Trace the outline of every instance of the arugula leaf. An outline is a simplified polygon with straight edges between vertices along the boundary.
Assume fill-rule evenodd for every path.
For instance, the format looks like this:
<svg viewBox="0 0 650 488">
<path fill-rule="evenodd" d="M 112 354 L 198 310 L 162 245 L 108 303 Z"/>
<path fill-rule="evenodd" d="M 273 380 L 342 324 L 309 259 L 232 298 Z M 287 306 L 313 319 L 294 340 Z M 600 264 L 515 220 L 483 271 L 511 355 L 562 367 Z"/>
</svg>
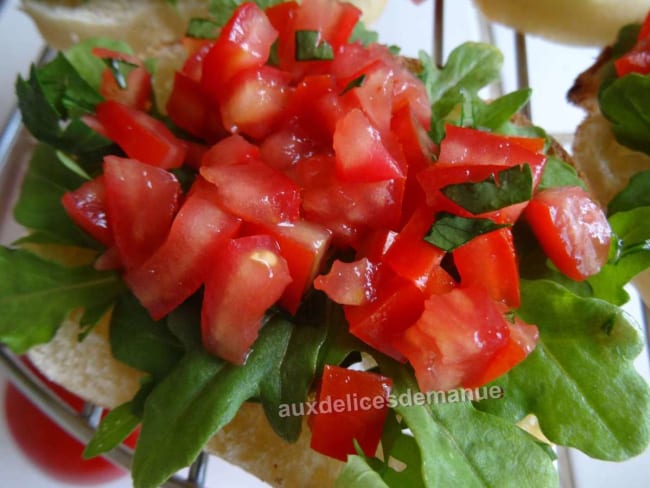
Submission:
<svg viewBox="0 0 650 488">
<path fill-rule="evenodd" d="M 487 400 L 479 403 L 477 407 L 515 422 L 530 413 L 536 414 L 545 435 L 554 443 L 578 448 L 591 457 L 609 460 L 623 460 L 642 452 L 647 446 L 650 439 L 650 390 L 641 376 L 635 371 L 632 361 L 642 350 L 643 342 L 639 333 L 619 308 L 602 300 L 577 296 L 555 283 L 543 280 L 523 281 L 521 285 L 521 307 L 518 312 L 522 319 L 539 327 L 540 337 L 536 348 L 525 361 L 495 382 L 506 391 L 505 397 L 497 401 Z"/>
<path fill-rule="evenodd" d="M 614 238 L 612 244 L 613 254 L 598 274 L 589 278 L 588 281 L 592 288 L 594 297 L 600 298 L 621 306 L 629 300 L 629 296 L 624 288 L 627 283 L 638 274 L 650 266 L 650 228 L 646 225 L 650 220 L 650 207 L 640 207 L 626 212 L 619 212 L 610 217 L 609 221 L 612 228 Z"/>
<path fill-rule="evenodd" d="M 511 118 L 525 106 L 528 102 L 532 93 L 532 89 L 522 89 L 502 96 L 488 103 L 484 102 L 481 97 L 475 94 L 472 95 L 468 94 L 467 99 L 469 106 L 463 112 L 463 117 L 461 120 L 461 125 L 486 130 L 497 133 L 501 133 L 510 123 Z"/>
<path fill-rule="evenodd" d="M 83 452 L 83 458 L 88 459 L 105 453 L 113 449 L 122 443 L 134 430 L 140 422 L 140 418 L 133 413 L 132 408 L 132 402 L 127 402 L 111 410 L 101 421 L 92 439 L 86 446 Z"/>
<path fill-rule="evenodd" d="M 456 403 L 408 406 L 399 401 L 394 409 L 412 432 L 420 451 L 422 480 L 425 487 L 456 486 L 461 479 L 463 487 L 491 487 L 514 486 L 521 487 L 558 486 L 557 473 L 549 457 L 533 438 L 513 424 L 497 417 L 477 410 L 469 403 Z M 388 374 L 394 381 L 392 395 L 397 398 L 403 395 L 408 396 L 419 390 L 411 373 L 403 366 L 387 360 L 379 360 L 382 374 Z M 511 469 L 503 469 L 503 453 L 510 453 Z"/>
<path fill-rule="evenodd" d="M 0 246 L 0 313 L 0 342 L 4 342 L 17 353 L 22 353 L 34 345 L 47 342 L 52 338 L 65 318 L 74 310 L 80 308 L 91 308 L 96 305 L 105 303 L 108 298 L 116 296 L 122 289 L 122 283 L 116 273 L 96 271 L 92 266 L 67 267 L 52 261 L 48 261 L 23 250 L 12 250 Z"/>
<path fill-rule="evenodd" d="M 602 114 L 611 122 L 612 131 L 617 141 L 621 144 L 635 150 L 650 154 L 650 111 L 650 76 L 632 73 L 602 85 L 599 94 L 599 102 Z"/>
<path fill-rule="evenodd" d="M 643 206 L 650 206 L 650 170 L 636 173 L 631 177 L 627 186 L 612 199 L 608 205 L 608 213 L 611 215 L 616 213 L 631 210 Z"/>
<path fill-rule="evenodd" d="M 546 189 L 555 187 L 574 186 L 578 186 L 586 190 L 587 190 L 586 184 L 584 182 L 579 176 L 573 166 L 553 156 L 548 156 L 544 169 L 541 180 L 538 186 L 539 191 Z"/>
<path fill-rule="evenodd" d="M 45 242 L 93 248 L 100 248 L 98 244 L 77 227 L 68 216 L 61 203 L 61 199 L 64 193 L 80 186 L 85 180 L 61 164 L 54 149 L 40 143 L 34 150 L 27 173 L 23 181 L 20 197 L 14 209 L 14 217 L 17 222 L 33 231 L 37 231 L 43 238 L 40 242 Z"/>
<path fill-rule="evenodd" d="M 498 210 L 505 207 L 530 200 L 532 196 L 533 187 L 532 174 L 529 164 L 525 164 L 521 166 L 514 166 L 492 175 L 485 180 L 477 183 L 463 183 L 449 185 L 441 189 L 442 193 L 452 201 L 474 214 L 478 214 Z"/>
<path fill-rule="evenodd" d="M 181 359 L 185 351 L 182 345 L 166 326 L 165 320 L 155 322 L 134 296 L 130 293 L 124 293 L 118 298 L 112 316 L 110 327 L 110 341 L 112 355 L 118 360 L 129 366 L 152 375 L 156 379 L 163 378 Z M 194 322 L 193 326 L 198 328 L 199 322 Z"/>
<path fill-rule="evenodd" d="M 445 119 L 458 104 L 462 103 L 466 95 L 462 92 L 472 94 L 477 93 L 481 88 L 498 79 L 504 55 L 495 47 L 484 43 L 467 42 L 454 49 L 449 56 L 444 68 L 438 68 L 430 57 L 424 52 L 420 52 L 419 56 L 423 69 L 419 76 L 424 83 L 432 104 L 432 138 L 439 143 L 444 136 L 444 127 Z"/>
<path fill-rule="evenodd" d="M 389 485 L 385 483 L 379 473 L 372 468 L 364 457 L 357 455 L 350 455 L 344 468 L 335 482 L 334 488 L 389 488 Z"/>
<path fill-rule="evenodd" d="M 470 241 L 475 237 L 507 226 L 507 224 L 498 224 L 489 219 L 466 218 L 446 213 L 442 213 L 437 215 L 434 223 L 424 240 L 432 244 L 445 251 L 452 251 L 457 248 Z"/>
<path fill-rule="evenodd" d="M 192 463 L 210 437 L 233 419 L 243 402 L 260 394 L 261 383 L 283 358 L 292 333 L 292 324 L 277 317 L 271 320 L 263 327 L 245 366 L 236 366 L 218 359 L 201 350 L 190 351 L 167 376 L 157 385 L 146 400 L 141 431 L 133 465 L 133 479 L 136 487 L 146 488 L 159 486 L 176 471 Z"/>
<path fill-rule="evenodd" d="M 295 59 L 298 61 L 309 61 L 332 60 L 334 59 L 333 47 L 326 41 L 322 39 L 318 31 L 306 30 L 297 30 L 295 33 Z"/>
</svg>

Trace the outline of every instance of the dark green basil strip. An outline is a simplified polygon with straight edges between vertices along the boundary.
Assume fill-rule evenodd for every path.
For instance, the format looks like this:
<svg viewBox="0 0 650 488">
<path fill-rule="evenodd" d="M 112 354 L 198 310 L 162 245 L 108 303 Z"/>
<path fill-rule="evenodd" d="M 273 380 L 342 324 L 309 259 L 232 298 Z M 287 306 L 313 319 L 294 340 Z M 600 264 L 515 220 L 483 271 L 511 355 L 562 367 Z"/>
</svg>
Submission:
<svg viewBox="0 0 650 488">
<path fill-rule="evenodd" d="M 341 96 L 353 89 L 362 86 L 365 80 L 366 76 L 367 75 L 363 74 L 349 82 L 340 94 Z"/>
<path fill-rule="evenodd" d="M 466 218 L 446 213 L 441 213 L 437 217 L 428 234 L 423 239 L 432 244 L 445 251 L 452 251 L 473 239 L 474 237 L 508 226 L 505 224 L 498 224 L 488 219 Z"/>
<path fill-rule="evenodd" d="M 533 188 L 532 172 L 528 163 L 521 166 L 515 166 L 491 175 L 487 180 L 476 183 L 465 183 L 449 185 L 440 190 L 446 197 L 473 214 L 479 214 L 494 211 L 515 204 L 531 200 Z"/>
<path fill-rule="evenodd" d="M 547 161 L 545 165 L 541 181 L 538 187 L 539 190 L 556 187 L 577 186 L 581 187 L 586 190 L 586 186 L 573 166 L 557 158 L 552 157 L 548 157 Z"/>
<path fill-rule="evenodd" d="M 297 61 L 322 61 L 333 60 L 334 56 L 332 46 L 326 41 L 321 39 L 319 31 L 305 30 L 301 30 L 295 32 L 295 57 Z"/>
</svg>

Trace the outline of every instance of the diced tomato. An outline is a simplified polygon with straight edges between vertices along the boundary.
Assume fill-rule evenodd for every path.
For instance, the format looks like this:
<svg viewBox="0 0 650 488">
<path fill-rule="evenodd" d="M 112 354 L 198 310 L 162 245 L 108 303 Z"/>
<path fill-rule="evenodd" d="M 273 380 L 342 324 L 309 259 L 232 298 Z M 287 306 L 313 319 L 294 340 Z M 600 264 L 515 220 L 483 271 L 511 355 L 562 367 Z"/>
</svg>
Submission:
<svg viewBox="0 0 650 488">
<path fill-rule="evenodd" d="M 325 365 L 317 396 L 318 412 L 310 416 L 309 423 L 311 430 L 311 448 L 321 453 L 345 462 L 349 454 L 356 454 L 354 442 L 356 440 L 365 455 L 373 457 L 376 453 L 383 431 L 383 427 L 388 409 L 388 400 L 392 387 L 392 379 L 373 373 L 345 369 L 337 366 Z"/>
<path fill-rule="evenodd" d="M 353 109 L 344 116 L 337 124 L 334 134 L 333 145 L 336 156 L 336 175 L 341 181 L 354 182 L 373 182 L 400 178 L 404 177 L 400 166 L 387 149 L 378 130 L 373 126 L 365 115 L 358 109 Z"/>
<path fill-rule="evenodd" d="M 300 189 L 289 177 L 258 160 L 251 160 L 243 163 L 234 165 L 202 166 L 200 170 L 201 175 L 208 181 L 216 185 L 216 192 L 222 207 L 249 222 L 272 224 L 277 224 L 283 222 L 294 222 L 300 217 Z"/>
<path fill-rule="evenodd" d="M 515 317 L 513 322 L 508 321 L 508 325 L 510 332 L 509 339 L 504 348 L 500 350 L 481 373 L 470 381 L 466 382 L 464 386 L 470 388 L 478 387 L 488 383 L 498 378 L 509 371 L 514 367 L 525 359 L 535 348 L 539 335 L 538 330 L 536 326 L 527 324 L 517 317 Z"/>
<path fill-rule="evenodd" d="M 182 41 L 184 47 L 187 52 L 187 57 L 182 68 L 179 72 L 200 84 L 203 68 L 203 61 L 205 57 L 210 51 L 215 42 L 210 39 L 198 39 L 185 37 Z"/>
<path fill-rule="evenodd" d="M 361 15 L 361 11 L 350 3 L 336 2 L 332 2 L 329 0 L 303 0 L 297 12 L 295 22 L 295 30 L 310 30 L 320 32 L 322 36 L 333 48 L 335 52 L 344 44 L 347 43 Z"/>
<path fill-rule="evenodd" d="M 165 170 L 130 159 L 125 159 L 114 156 L 107 156 L 104 160 L 104 178 L 106 190 L 106 204 L 108 217 L 122 264 L 128 269 L 139 266 L 160 246 L 167 236 L 173 219 L 178 209 L 181 192 L 180 184 L 174 175 Z"/>
<path fill-rule="evenodd" d="M 83 230 L 96 240 L 108 248 L 114 243 L 112 231 L 110 227 L 106 212 L 106 193 L 103 175 L 99 177 L 84 183 L 77 190 L 66 192 L 62 198 L 62 204 L 67 213 L 74 222 Z"/>
<path fill-rule="evenodd" d="M 395 273 L 412 282 L 415 286 L 424 291 L 429 288 L 429 280 L 433 277 L 438 279 L 443 276 L 444 270 L 438 270 L 445 252 L 425 241 L 424 237 L 428 232 L 434 220 L 431 210 L 425 207 L 416 210 L 401 232 L 396 237 L 394 241 L 382 259 Z M 450 279 L 446 281 L 451 286 L 454 281 Z M 434 289 L 438 289 L 437 284 L 431 283 Z M 448 291 L 445 286 L 441 291 Z"/>
<path fill-rule="evenodd" d="M 143 112 L 117 102 L 109 100 L 101 103 L 95 108 L 98 119 L 105 129 L 108 137 L 119 145 L 129 157 L 145 163 L 167 169 L 180 167 L 184 161 L 186 149 L 182 141 L 176 138 L 162 122 Z"/>
<path fill-rule="evenodd" d="M 486 289 L 494 300 L 503 302 L 512 308 L 518 308 L 520 303 L 519 276 L 518 264 L 511 229 L 506 227 L 478 236 L 453 251 L 454 262 L 461 278 L 461 286 L 468 287 L 482 287 Z"/>
<path fill-rule="evenodd" d="M 176 72 L 174 76 L 174 84 L 166 105 L 167 114 L 176 125 L 194 136 L 210 141 L 214 140 L 226 134 L 219 111 L 202 92 L 198 82 L 181 72 Z"/>
<path fill-rule="evenodd" d="M 558 269 L 567 276 L 576 281 L 581 281 L 597 273 L 607 261 L 611 238 L 611 230 L 605 214 L 598 204 L 581 187 L 560 187 L 546 189 L 536 194 L 527 207 L 525 216 L 544 251 Z"/>
<path fill-rule="evenodd" d="M 356 255 L 357 259 L 365 257 L 374 262 L 380 262 L 383 257 L 394 242 L 398 234 L 394 231 L 387 229 L 377 229 L 366 234 L 363 239 L 356 248 Z"/>
<path fill-rule="evenodd" d="M 373 286 L 377 293 L 377 297 L 368 303 L 358 306 L 344 306 L 344 312 L 352 334 L 379 351 L 396 359 L 402 361 L 404 356 L 396 349 L 394 344 L 402 335 L 420 316 L 424 308 L 424 293 L 411 282 L 397 275 L 384 266 L 374 274 Z"/>
<path fill-rule="evenodd" d="M 379 61 L 364 69 L 364 73 L 358 78 L 350 82 L 360 81 L 360 86 L 349 88 L 342 96 L 344 103 L 353 108 L 360 108 L 372 124 L 385 137 L 389 132 L 392 114 L 393 92 L 393 85 L 394 81 L 393 70 L 383 62 Z"/>
<path fill-rule="evenodd" d="M 286 113 L 286 117 L 297 117 L 301 130 L 312 138 L 322 143 L 327 143 L 331 148 L 332 140 L 337 121 L 343 116 L 344 111 L 338 91 L 335 77 L 329 74 L 313 75 L 304 77 L 297 84 L 289 102 Z"/>
<path fill-rule="evenodd" d="M 621 77 L 631 73 L 637 73 L 643 75 L 650 73 L 650 11 L 646 16 L 645 20 L 638 35 L 636 43 L 632 49 L 615 60 L 614 64 L 617 75 Z"/>
<path fill-rule="evenodd" d="M 292 280 L 277 303 L 291 314 L 296 313 L 301 303 L 304 294 L 312 285 L 313 279 L 321 269 L 331 241 L 331 232 L 322 226 L 306 220 L 298 220 L 291 224 L 284 223 L 272 226 L 266 225 L 258 225 L 247 223 L 242 231 L 251 234 L 267 234 L 272 236 L 277 242 L 280 248 L 280 252 L 287 262 Z"/>
<path fill-rule="evenodd" d="M 310 157 L 317 153 L 322 147 L 320 141 L 315 140 L 312 135 L 305 131 L 299 122 L 294 125 L 288 123 L 285 127 L 274 132 L 261 143 L 260 148 L 264 162 L 275 169 L 283 171 L 289 170 L 293 166 L 302 160 Z"/>
<path fill-rule="evenodd" d="M 510 331 L 499 306 L 492 300 L 487 291 L 480 288 L 458 288 L 448 293 L 431 296 L 425 301 L 423 313 L 417 322 L 407 330 L 397 346 L 413 366 L 419 386 L 422 391 L 439 390 L 446 390 L 474 383 L 474 378 L 481 374 L 499 351 L 507 345 Z"/>
<path fill-rule="evenodd" d="M 214 264 L 217 251 L 238 231 L 240 220 L 225 212 L 217 203 L 218 199 L 214 186 L 198 178 L 193 185 L 187 197 L 173 221 L 170 231 L 164 243 L 141 265 L 129 271 L 123 277 L 130 288 L 154 319 L 161 319 L 195 292 L 203 284 Z"/>
<path fill-rule="evenodd" d="M 223 88 L 236 74 L 250 68 L 258 68 L 264 65 L 268 59 L 271 47 L 278 35 L 263 11 L 254 2 L 245 2 L 238 7 L 220 33 L 218 38 L 203 60 L 201 84 L 205 92 L 215 101 L 220 101 Z"/>
<path fill-rule="evenodd" d="M 184 141 L 186 148 L 186 155 L 185 159 L 184 164 L 191 168 L 198 170 L 202 163 L 204 156 L 208 152 L 209 148 L 205 145 L 198 142 L 187 140 Z"/>
<path fill-rule="evenodd" d="M 277 4 L 267 8 L 265 12 L 270 22 L 278 33 L 278 37 L 274 48 L 278 67 L 283 70 L 291 72 L 296 64 L 295 55 L 295 39 L 294 22 L 299 6 L 297 2 L 289 1 Z"/>
<path fill-rule="evenodd" d="M 359 260 L 349 263 L 345 263 L 339 260 L 335 260 L 329 272 L 325 275 L 318 276 L 314 281 L 314 287 L 319 290 L 324 291 L 330 299 L 337 303 L 347 305 L 363 305 L 377 298 L 375 288 L 374 290 L 375 274 L 379 268 L 365 257 Z"/>
<path fill-rule="evenodd" d="M 446 134 L 440 146 L 439 162 L 457 165 L 490 165 L 501 166 L 502 168 L 525 164 L 529 165 L 532 169 L 534 188 L 538 184 L 541 178 L 546 160 L 546 156 L 540 152 L 544 147 L 544 139 L 538 138 L 527 138 L 494 134 L 484 131 L 447 124 L 446 129 Z"/>
<path fill-rule="evenodd" d="M 260 156 L 260 149 L 255 145 L 250 143 L 240 135 L 232 135 L 221 140 L 210 148 L 203 157 L 202 165 L 208 167 L 225 166 L 246 163 L 254 160 L 258 160 Z"/>
<path fill-rule="evenodd" d="M 259 235 L 231 239 L 218 255 L 210 271 L 206 282 L 202 310 L 202 342 L 208 352 L 236 364 L 244 364 L 250 349 L 258 335 L 266 310 L 278 300 L 291 280 L 287 263 L 281 255 L 277 242 L 269 236 Z"/>
<path fill-rule="evenodd" d="M 235 74 L 223 90 L 220 107 L 222 120 L 225 128 L 231 133 L 242 133 L 258 140 L 269 134 L 277 124 L 286 107 L 289 94 L 289 79 L 287 74 L 269 66 L 262 66 L 243 70 Z"/>
<path fill-rule="evenodd" d="M 123 268 L 122 259 L 121 261 L 120 253 L 117 246 L 113 245 L 104 252 L 96 258 L 93 264 L 94 269 L 99 271 L 110 270 L 118 270 Z"/>
<path fill-rule="evenodd" d="M 151 77 L 145 67 L 139 66 L 130 70 L 126 78 L 124 87 L 119 85 L 112 71 L 107 68 L 102 72 L 99 93 L 107 100 L 113 100 L 140 110 L 147 111 L 151 105 L 151 94 L 152 90 L 151 81 Z"/>
</svg>

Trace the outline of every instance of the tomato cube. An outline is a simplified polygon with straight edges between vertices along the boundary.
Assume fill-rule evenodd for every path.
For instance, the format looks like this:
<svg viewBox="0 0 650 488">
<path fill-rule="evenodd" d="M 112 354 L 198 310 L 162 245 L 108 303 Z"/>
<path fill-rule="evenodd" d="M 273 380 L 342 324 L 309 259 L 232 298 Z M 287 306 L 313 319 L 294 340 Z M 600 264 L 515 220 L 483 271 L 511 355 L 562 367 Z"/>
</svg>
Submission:
<svg viewBox="0 0 650 488">
<path fill-rule="evenodd" d="M 311 447 L 316 451 L 342 461 L 346 460 L 348 455 L 356 454 L 354 443 L 355 439 L 366 456 L 375 456 L 383 431 L 383 426 L 388 410 L 388 401 L 392 388 L 392 379 L 373 373 L 351 370 L 326 364 L 317 395 L 317 413 L 310 415 L 309 422 L 312 436 Z"/>
<path fill-rule="evenodd" d="M 163 123 L 144 112 L 112 100 L 100 103 L 96 108 L 96 116 L 106 132 L 107 137 L 119 145 L 129 157 L 145 163 L 167 169 L 180 167 L 184 161 L 186 149 L 184 143 L 175 137 Z"/>
<path fill-rule="evenodd" d="M 112 233 L 106 213 L 106 193 L 105 184 L 103 176 L 98 177 L 85 183 L 75 190 L 67 192 L 62 196 L 62 204 L 65 210 L 72 220 L 83 230 L 96 240 L 105 246 L 110 247 L 114 241 Z"/>
<path fill-rule="evenodd" d="M 281 256 L 278 244 L 271 236 L 258 235 L 231 239 L 218 255 L 206 281 L 201 320 L 202 342 L 208 352 L 236 364 L 244 364 L 250 349 L 254 342 L 263 323 L 264 314 L 280 297 L 291 280 L 286 260 Z"/>
<path fill-rule="evenodd" d="M 207 277 L 215 261 L 218 251 L 237 231 L 241 221 L 224 211 L 217 203 L 218 198 L 213 185 L 199 179 L 194 184 L 187 197 L 173 221 L 169 234 L 163 243 L 152 256 L 139 266 L 127 272 L 124 276 L 126 283 L 154 319 L 159 319 L 165 316 L 198 290 Z"/>
<path fill-rule="evenodd" d="M 174 175 L 164 169 L 145 164 L 136 160 L 107 156 L 103 163 L 106 192 L 106 204 L 108 217 L 122 264 L 128 269 L 134 268 L 146 260 L 163 242 L 167 236 L 173 219 L 178 209 L 181 192 L 180 184 Z"/>
<path fill-rule="evenodd" d="M 525 216 L 544 251 L 558 269 L 567 276 L 576 281 L 581 281 L 599 272 L 608 259 L 612 232 L 606 216 L 600 206 L 581 187 L 559 187 L 544 190 L 535 195 L 526 210 Z"/>
</svg>

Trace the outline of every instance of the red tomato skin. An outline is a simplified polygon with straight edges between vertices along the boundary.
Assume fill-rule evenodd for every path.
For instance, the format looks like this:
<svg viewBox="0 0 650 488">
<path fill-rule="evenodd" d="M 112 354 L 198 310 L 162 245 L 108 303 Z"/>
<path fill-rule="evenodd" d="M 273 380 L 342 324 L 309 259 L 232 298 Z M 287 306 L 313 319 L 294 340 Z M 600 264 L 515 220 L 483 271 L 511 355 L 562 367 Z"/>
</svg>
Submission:
<svg viewBox="0 0 650 488">
<path fill-rule="evenodd" d="M 206 350 L 212 354 L 235 364 L 244 364 L 261 327 L 266 310 L 278 300 L 291 280 L 286 260 L 281 255 L 277 242 L 269 236 L 257 235 L 231 239 L 219 253 L 206 282 L 202 310 L 202 341 Z"/>
<path fill-rule="evenodd" d="M 108 156 L 103 160 L 104 176 L 107 198 L 107 214 L 119 253 L 121 262 L 128 270 L 141 265 L 160 246 L 167 236 L 173 219 L 178 209 L 181 192 L 181 187 L 175 176 L 166 170 L 142 163 L 137 160 Z"/>
<path fill-rule="evenodd" d="M 637 73 L 643 75 L 650 73 L 650 12 L 646 17 L 637 38 L 635 46 L 629 51 L 614 61 L 614 65 L 618 76 L 621 77 L 631 73 Z"/>
<path fill-rule="evenodd" d="M 388 409 L 388 401 L 392 388 L 392 382 L 390 378 L 373 373 L 349 370 L 335 366 L 325 365 L 317 397 L 318 406 L 323 406 L 318 413 L 310 416 L 309 423 L 311 430 L 311 448 L 321 453 L 345 462 L 349 454 L 356 454 L 353 440 L 356 440 L 364 453 L 368 456 L 375 456 L 381 438 Z"/>
<path fill-rule="evenodd" d="M 199 83 L 187 75 L 181 72 L 176 72 L 174 78 L 174 84 L 166 105 L 167 114 L 176 125 L 193 135 L 208 141 L 214 140 L 226 134 L 218 109 L 212 104 L 202 92 Z"/>
<path fill-rule="evenodd" d="M 144 66 L 139 66 L 132 69 L 127 75 L 125 89 L 119 86 L 112 72 L 107 67 L 102 73 L 99 91 L 102 96 L 107 100 L 113 100 L 132 107 L 139 110 L 147 111 L 151 106 L 151 95 L 152 91 L 151 76 Z"/>
<path fill-rule="evenodd" d="M 83 230 L 96 240 L 105 246 L 110 247 L 114 241 L 106 212 L 106 191 L 104 178 L 101 176 L 84 183 L 78 189 L 64 193 L 62 200 L 62 204 L 67 213 L 74 222 Z"/>
<path fill-rule="evenodd" d="M 260 159 L 260 150 L 258 146 L 250 143 L 240 135 L 231 135 L 221 140 L 209 148 L 203 157 L 201 165 L 208 167 L 226 166 L 246 163 L 251 161 Z"/>
<path fill-rule="evenodd" d="M 296 62 L 295 57 L 295 39 L 294 22 L 299 6 L 297 2 L 291 1 L 277 4 L 267 8 L 265 12 L 270 22 L 278 33 L 276 54 L 277 54 L 278 67 L 284 71 L 291 72 L 295 66 Z"/>
<path fill-rule="evenodd" d="M 314 288 L 325 292 L 331 300 L 337 303 L 345 305 L 363 305 L 377 298 L 373 283 L 379 267 L 365 258 L 353 262 L 346 263 L 339 260 L 335 260 L 331 268 L 327 274 L 318 276 L 314 281 Z"/>
<path fill-rule="evenodd" d="M 268 59 L 271 47 L 276 39 L 278 34 L 262 10 L 255 3 L 247 2 L 240 5 L 235 11 L 226 25 L 222 29 L 218 38 L 203 60 L 201 83 L 205 93 L 218 103 L 221 99 L 223 87 L 238 73 L 248 68 L 257 68 L 263 66 Z"/>
<path fill-rule="evenodd" d="M 503 228 L 476 237 L 453 251 L 453 259 L 461 278 L 461 286 L 468 287 L 482 287 L 486 289 L 494 300 L 502 302 L 514 309 L 518 308 L 520 304 L 520 292 L 519 285 L 520 281 L 518 265 L 512 234 L 510 228 Z"/>
<path fill-rule="evenodd" d="M 101 103 L 96 108 L 97 118 L 104 127 L 109 138 L 118 144 L 130 158 L 136 159 L 142 162 L 167 169 L 181 167 L 185 158 L 186 149 L 184 144 L 174 136 L 164 124 L 145 113 L 114 101 L 109 100 Z"/>
<path fill-rule="evenodd" d="M 536 326 L 527 324 L 515 316 L 514 323 L 508 321 L 508 325 L 510 332 L 510 336 L 507 343 L 495 356 L 488 364 L 486 368 L 478 375 L 465 383 L 463 387 L 472 388 L 481 386 L 495 380 L 509 371 L 524 360 L 534 349 L 540 334 Z"/>
<path fill-rule="evenodd" d="M 413 366 L 419 386 L 422 391 L 447 390 L 468 384 L 474 384 L 474 378 L 480 375 L 497 353 L 509 342 L 509 327 L 498 304 L 492 300 L 487 291 L 480 288 L 457 288 L 448 293 L 431 296 L 425 301 L 423 313 L 414 325 L 408 328 L 396 345 Z"/>
<path fill-rule="evenodd" d="M 205 57 L 214 45 L 214 41 L 209 39 L 199 39 L 186 37 L 181 40 L 187 53 L 187 57 L 182 68 L 179 72 L 188 77 L 192 80 L 200 84 L 203 68 L 203 61 Z"/>
<path fill-rule="evenodd" d="M 341 181 L 352 182 L 373 182 L 401 178 L 405 177 L 399 164 L 387 149 L 378 130 L 373 126 L 365 115 L 358 109 L 352 109 L 337 123 L 333 139 L 333 145 L 336 156 L 336 175 Z"/>
<path fill-rule="evenodd" d="M 300 189 L 292 180 L 281 172 L 271 168 L 259 160 L 251 160 L 244 163 L 235 165 L 203 166 L 200 170 L 201 175 L 208 181 L 214 184 L 221 206 L 235 215 L 247 221 L 255 223 L 277 224 L 283 222 L 295 222 L 300 216 L 300 206 L 301 202 Z"/>
<path fill-rule="evenodd" d="M 258 66 L 237 72 L 224 88 L 220 105 L 221 119 L 226 130 L 231 133 L 241 133 L 258 140 L 262 139 L 276 127 L 284 112 L 289 98 L 289 79 L 288 74 L 269 66 Z"/>
<path fill-rule="evenodd" d="M 327 228 L 306 220 L 298 220 L 292 224 L 264 225 L 246 223 L 242 229 L 242 235 L 268 234 L 276 240 L 279 246 L 281 254 L 287 262 L 289 271 L 292 281 L 288 284 L 278 302 L 279 305 L 290 313 L 295 314 L 300 306 L 304 295 L 312 285 L 314 278 L 321 269 L 331 242 L 332 233 Z"/>
<path fill-rule="evenodd" d="M 576 281 L 582 281 L 598 272 L 607 261 L 611 239 L 611 230 L 605 214 L 598 204 L 580 187 L 560 187 L 546 189 L 535 195 L 526 209 L 525 216 L 545 253 L 562 273 Z"/>
<path fill-rule="evenodd" d="M 141 265 L 129 271 L 123 276 L 132 291 L 155 320 L 159 320 L 178 306 L 202 285 L 210 272 L 219 249 L 238 231 L 241 221 L 226 212 L 219 206 L 213 185 L 199 179 L 194 184 L 172 223 L 169 234 L 161 246 Z"/>
<path fill-rule="evenodd" d="M 350 329 L 350 333 L 379 351 L 399 361 L 404 361 L 404 356 L 395 346 L 396 342 L 409 327 L 418 320 L 424 308 L 424 293 L 410 281 L 404 279 L 383 266 L 375 274 L 374 288 L 377 294 L 376 298 L 368 303 L 358 306 L 344 306 L 344 313 Z"/>
</svg>

